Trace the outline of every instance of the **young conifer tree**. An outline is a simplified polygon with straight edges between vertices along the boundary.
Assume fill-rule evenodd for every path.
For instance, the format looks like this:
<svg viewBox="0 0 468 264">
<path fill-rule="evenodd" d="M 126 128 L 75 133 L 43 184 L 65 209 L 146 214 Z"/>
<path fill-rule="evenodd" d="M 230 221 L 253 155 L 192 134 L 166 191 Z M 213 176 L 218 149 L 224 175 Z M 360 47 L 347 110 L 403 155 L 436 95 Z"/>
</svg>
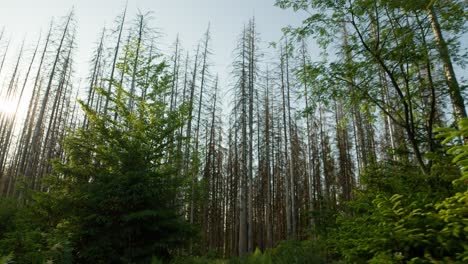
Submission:
<svg viewBox="0 0 468 264">
<path fill-rule="evenodd" d="M 136 78 L 136 82 L 143 85 L 147 92 L 144 96 L 127 92 L 124 87 L 117 86 L 115 92 L 107 93 L 107 87 L 95 89 L 111 103 L 112 111 L 118 118 L 102 113 L 81 102 L 89 121 L 89 126 L 75 131 L 65 142 L 66 157 L 64 162 L 55 162 L 54 180 L 48 187 L 50 192 L 42 194 L 59 203 L 72 205 L 68 208 L 60 208 L 60 221 L 69 222 L 74 227 L 72 233 L 75 259 L 80 263 L 148 263 L 153 256 L 167 256 L 187 239 L 191 232 L 180 214 L 182 204 L 179 195 L 185 179 L 177 173 L 176 162 L 171 162 L 166 158 L 170 153 L 173 159 L 182 158 L 181 153 L 177 153 L 176 145 L 168 144 L 168 140 L 174 139 L 174 134 L 186 120 L 188 112 L 184 105 L 171 110 L 163 95 L 169 91 L 172 78 L 164 61 L 160 62 L 155 61 L 158 56 L 142 59 L 138 66 L 141 72 Z M 131 52 L 138 48 L 134 45 L 125 48 Z M 128 105 L 129 96 L 133 101 L 133 106 Z M 121 64 L 119 71 L 129 66 Z M 143 81 L 149 76 L 152 82 Z"/>
</svg>

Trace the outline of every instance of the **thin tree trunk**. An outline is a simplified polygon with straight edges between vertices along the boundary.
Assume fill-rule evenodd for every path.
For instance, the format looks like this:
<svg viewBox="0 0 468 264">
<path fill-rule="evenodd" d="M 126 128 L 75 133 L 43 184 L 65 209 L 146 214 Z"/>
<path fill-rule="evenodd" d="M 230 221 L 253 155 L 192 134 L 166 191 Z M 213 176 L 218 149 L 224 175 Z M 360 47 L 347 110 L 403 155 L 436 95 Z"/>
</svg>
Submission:
<svg viewBox="0 0 468 264">
<path fill-rule="evenodd" d="M 73 10 L 69 15 L 66 22 L 60 42 L 57 51 L 46 88 L 43 97 L 41 104 L 41 108 L 39 113 L 31 140 L 32 146 L 31 155 L 37 155 L 41 144 L 39 141 L 41 134 L 44 117 L 52 86 L 53 80 L 58 62 L 59 62 L 60 56 L 62 49 L 63 43 L 68 32 L 69 25 L 73 15 Z M 32 186 L 34 189 L 35 183 L 36 178 L 32 175 L 33 171 L 34 161 L 36 161 L 38 157 L 36 156 L 28 165 L 26 169 L 26 175 L 32 177 Z"/>
<path fill-rule="evenodd" d="M 126 14 L 127 8 L 127 3 L 123 12 L 119 28 L 119 32 L 115 49 L 113 59 L 109 81 L 107 92 L 109 94 L 111 93 L 114 80 L 114 74 L 119 52 L 121 40 Z M 108 105 L 109 101 L 107 97 L 104 106 L 104 115 L 106 115 L 108 110 Z"/>
</svg>

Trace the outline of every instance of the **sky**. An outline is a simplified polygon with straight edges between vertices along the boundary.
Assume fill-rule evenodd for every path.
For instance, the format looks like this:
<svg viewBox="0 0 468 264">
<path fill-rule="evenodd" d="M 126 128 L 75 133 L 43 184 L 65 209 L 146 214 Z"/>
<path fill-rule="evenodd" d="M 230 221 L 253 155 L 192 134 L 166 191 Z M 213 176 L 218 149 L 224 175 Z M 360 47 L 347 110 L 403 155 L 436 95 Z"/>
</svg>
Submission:
<svg viewBox="0 0 468 264">
<path fill-rule="evenodd" d="M 290 25 L 299 25 L 306 16 L 306 13 L 295 13 L 291 10 L 283 10 L 274 6 L 274 0 L 128 0 L 128 17 L 132 19 L 139 9 L 142 13 L 152 10 L 154 18 L 152 24 L 162 33 L 162 37 L 159 41 L 161 50 L 168 52 L 178 33 L 185 50 L 193 51 L 210 22 L 213 55 L 211 60 L 213 65 L 212 73 L 219 73 L 221 86 L 228 84 L 229 68 L 233 59 L 232 53 L 243 26 L 251 17 L 255 16 L 258 31 L 265 47 L 271 42 L 279 40 L 282 35 L 281 28 Z M 52 18 L 64 16 L 74 7 L 77 24 L 77 50 L 75 58 L 76 77 L 86 77 L 90 58 L 103 26 L 111 26 L 116 16 L 120 14 L 125 6 L 125 0 L 2 0 L 0 11 L 0 27 L 5 26 L 6 36 L 12 38 L 15 43 L 14 48 L 19 49 L 19 44 L 23 38 L 32 47 L 41 31 L 45 33 Z M 12 50 L 8 53 L 11 57 L 10 66 L 13 62 L 13 58 L 18 53 Z"/>
<path fill-rule="evenodd" d="M 305 13 L 296 13 L 291 10 L 283 10 L 274 6 L 275 0 L 128 0 L 128 16 L 131 20 L 139 10 L 144 13 L 148 11 L 153 11 L 153 25 L 163 34 L 159 41 L 160 49 L 167 54 L 171 49 L 171 45 L 179 33 L 183 47 L 193 53 L 197 43 L 202 37 L 209 22 L 211 26 L 212 39 L 211 46 L 213 53 L 211 58 L 212 66 L 211 72 L 220 76 L 220 86 L 225 92 L 228 88 L 230 66 L 233 59 L 232 54 L 243 26 L 254 15 L 264 48 L 271 42 L 279 40 L 282 35 L 281 28 L 290 25 L 298 25 L 309 15 Z M 4 26 L 6 31 L 6 37 L 11 38 L 14 44 L 10 48 L 4 68 L 9 69 L 13 68 L 15 58 L 19 50 L 21 41 L 24 37 L 30 53 L 41 31 L 45 34 L 52 18 L 64 17 L 73 7 L 75 11 L 77 24 L 77 50 L 75 54 L 75 78 L 85 78 L 88 74 L 90 57 L 98 39 L 103 26 L 111 27 L 116 16 L 120 14 L 125 6 L 126 0 L 0 0 L 0 28 Z M 316 59 L 320 50 L 311 41 L 308 49 Z M 466 70 L 457 67 L 457 74 L 460 79 L 466 79 Z M 224 108 L 228 107 L 226 102 L 230 99 L 225 96 Z M 463 38 L 462 42 L 468 41 L 467 33 Z"/>
</svg>

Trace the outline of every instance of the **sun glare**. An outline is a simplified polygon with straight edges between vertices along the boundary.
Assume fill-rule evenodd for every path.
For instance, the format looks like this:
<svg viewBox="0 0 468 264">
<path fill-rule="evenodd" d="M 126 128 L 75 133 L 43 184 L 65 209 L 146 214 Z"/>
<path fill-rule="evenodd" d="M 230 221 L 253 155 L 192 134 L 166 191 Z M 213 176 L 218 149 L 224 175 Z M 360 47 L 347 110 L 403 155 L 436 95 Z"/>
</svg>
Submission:
<svg viewBox="0 0 468 264">
<path fill-rule="evenodd" d="M 2 113 L 8 115 L 13 115 L 15 111 L 16 107 L 16 105 L 15 103 L 11 101 L 7 101 L 2 99 L 0 99 L 0 113 Z"/>
</svg>

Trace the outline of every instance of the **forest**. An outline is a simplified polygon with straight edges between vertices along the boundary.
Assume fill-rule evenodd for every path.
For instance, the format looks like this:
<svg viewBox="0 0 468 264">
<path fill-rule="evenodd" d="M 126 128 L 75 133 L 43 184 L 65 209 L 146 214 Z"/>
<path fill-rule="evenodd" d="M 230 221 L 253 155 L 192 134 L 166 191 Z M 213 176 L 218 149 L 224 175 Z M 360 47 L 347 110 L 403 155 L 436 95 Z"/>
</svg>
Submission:
<svg viewBox="0 0 468 264">
<path fill-rule="evenodd" d="M 0 33 L 0 154 L 0 263 L 154 263 L 292 263 L 468 263 L 468 121 L 465 100 L 468 96 L 466 67 L 468 56 L 467 34 L 468 2 L 464 0 L 277 0 L 271 3 L 288 12 L 306 12 L 308 16 L 299 27 L 284 25 L 282 38 L 265 47 L 254 16 L 239 28 L 228 81 L 221 83 L 214 69 L 211 30 L 217 26 L 209 24 L 195 47 L 184 47 L 181 37 L 173 40 L 170 52 L 162 52 L 158 44 L 160 36 L 153 23 L 154 13 L 143 11 L 132 15 L 124 7 L 111 26 L 102 28 L 96 42 L 86 76 L 75 76 L 77 20 L 74 10 L 50 23 L 35 42 L 12 47 L 5 26 Z M 321 49 L 320 56 L 311 56 L 310 41 L 316 41 Z M 20 106 L 21 100 L 28 102 L 25 111 Z M 14 61 L 5 63 L 6 56 L 14 56 Z"/>
</svg>

